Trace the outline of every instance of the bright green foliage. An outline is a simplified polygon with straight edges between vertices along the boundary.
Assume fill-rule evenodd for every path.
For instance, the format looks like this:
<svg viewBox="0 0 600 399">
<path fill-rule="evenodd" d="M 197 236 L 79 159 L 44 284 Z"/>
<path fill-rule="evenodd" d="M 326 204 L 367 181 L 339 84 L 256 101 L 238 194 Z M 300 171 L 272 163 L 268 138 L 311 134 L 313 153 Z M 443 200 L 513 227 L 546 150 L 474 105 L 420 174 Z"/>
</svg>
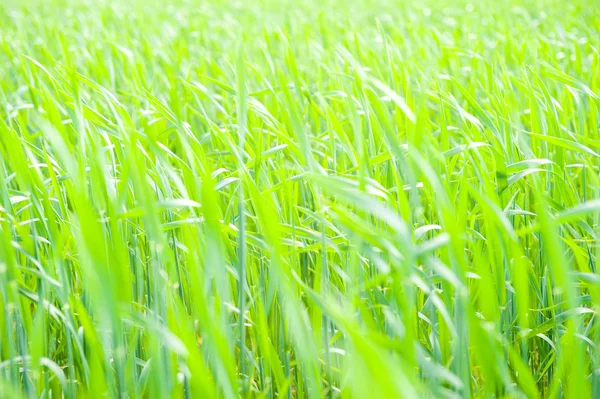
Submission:
<svg viewBox="0 0 600 399">
<path fill-rule="evenodd" d="M 600 397 L 600 276 L 597 272 L 600 228 L 600 5 L 597 0 L 464 0 L 148 1 L 5 0 L 0 7 L 0 397 L 47 398 L 407 398 Z"/>
</svg>

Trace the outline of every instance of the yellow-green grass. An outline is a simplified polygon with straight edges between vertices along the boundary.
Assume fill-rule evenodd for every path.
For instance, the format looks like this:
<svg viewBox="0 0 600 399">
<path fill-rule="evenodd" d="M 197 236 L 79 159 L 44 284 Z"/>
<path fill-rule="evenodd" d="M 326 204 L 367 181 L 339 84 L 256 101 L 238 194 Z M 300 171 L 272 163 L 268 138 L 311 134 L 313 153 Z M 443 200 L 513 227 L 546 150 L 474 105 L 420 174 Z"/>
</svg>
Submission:
<svg viewBox="0 0 600 399">
<path fill-rule="evenodd" d="M 600 214 L 600 53 L 600 4 L 595 0 L 438 0 L 174 1 L 8 0 L 0 4 L 0 397 L 10 398 L 409 398 L 600 397 L 598 234 Z"/>
</svg>

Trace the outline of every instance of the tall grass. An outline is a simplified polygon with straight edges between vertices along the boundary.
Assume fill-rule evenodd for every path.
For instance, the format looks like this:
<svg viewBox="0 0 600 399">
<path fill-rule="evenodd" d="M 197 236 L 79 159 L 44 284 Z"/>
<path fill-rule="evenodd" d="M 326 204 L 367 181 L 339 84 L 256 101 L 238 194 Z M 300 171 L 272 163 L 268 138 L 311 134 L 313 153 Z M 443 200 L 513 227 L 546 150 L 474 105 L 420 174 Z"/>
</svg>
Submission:
<svg viewBox="0 0 600 399">
<path fill-rule="evenodd" d="M 600 230 L 600 54 L 600 8 L 597 0 L 467 1 L 310 0 L 303 2 L 265 0 L 246 2 L 175 0 L 171 2 L 30 0 L 0 4 L 0 392 L 2 398 L 185 398 L 600 397 L 598 234 Z"/>
</svg>

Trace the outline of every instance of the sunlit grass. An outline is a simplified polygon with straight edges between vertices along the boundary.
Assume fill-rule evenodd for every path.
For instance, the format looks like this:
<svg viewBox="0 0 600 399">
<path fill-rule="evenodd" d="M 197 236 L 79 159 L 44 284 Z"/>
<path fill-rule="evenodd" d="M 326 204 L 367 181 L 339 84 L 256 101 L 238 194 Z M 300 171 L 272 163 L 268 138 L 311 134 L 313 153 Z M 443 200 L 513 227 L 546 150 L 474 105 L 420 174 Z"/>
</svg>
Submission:
<svg viewBox="0 0 600 399">
<path fill-rule="evenodd" d="M 600 304 L 600 276 L 596 273 L 600 224 L 600 53 L 600 8 L 595 0 L 371 1 L 352 0 L 231 2 L 184 0 L 170 2 L 33 0 L 0 5 L 0 397 L 243 398 L 600 397 L 600 331 L 596 313 Z"/>
</svg>

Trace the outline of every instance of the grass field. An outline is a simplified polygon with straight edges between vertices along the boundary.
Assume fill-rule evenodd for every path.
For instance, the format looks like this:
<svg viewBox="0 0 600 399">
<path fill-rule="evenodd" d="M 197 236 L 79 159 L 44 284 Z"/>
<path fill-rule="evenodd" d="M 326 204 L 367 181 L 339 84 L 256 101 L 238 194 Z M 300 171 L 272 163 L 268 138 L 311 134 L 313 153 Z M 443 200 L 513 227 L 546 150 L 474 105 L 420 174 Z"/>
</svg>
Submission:
<svg viewBox="0 0 600 399">
<path fill-rule="evenodd" d="M 573 398 L 600 397 L 600 279 L 599 268 L 600 202 L 600 2 L 593 0 L 438 0 L 183 1 L 5 0 L 0 9 L 0 398 Z"/>
</svg>

